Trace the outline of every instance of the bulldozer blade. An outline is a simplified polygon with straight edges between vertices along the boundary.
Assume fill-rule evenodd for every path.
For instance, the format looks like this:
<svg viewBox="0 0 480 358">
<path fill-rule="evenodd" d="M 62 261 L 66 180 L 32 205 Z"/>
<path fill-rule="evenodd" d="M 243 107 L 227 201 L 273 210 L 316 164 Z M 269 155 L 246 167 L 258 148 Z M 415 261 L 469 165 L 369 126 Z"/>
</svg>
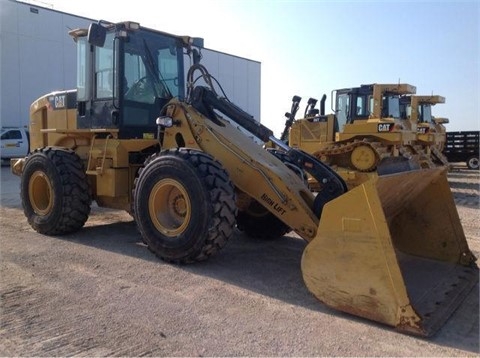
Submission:
<svg viewBox="0 0 480 358">
<path fill-rule="evenodd" d="M 478 281 L 479 275 L 475 257 L 469 249 L 447 179 L 445 168 L 434 168 L 374 177 L 325 205 L 316 236 L 307 246 L 302 257 L 302 274 L 307 287 L 321 302 L 332 308 L 389 325 L 403 332 L 423 336 L 432 336 L 460 305 Z"/>
</svg>

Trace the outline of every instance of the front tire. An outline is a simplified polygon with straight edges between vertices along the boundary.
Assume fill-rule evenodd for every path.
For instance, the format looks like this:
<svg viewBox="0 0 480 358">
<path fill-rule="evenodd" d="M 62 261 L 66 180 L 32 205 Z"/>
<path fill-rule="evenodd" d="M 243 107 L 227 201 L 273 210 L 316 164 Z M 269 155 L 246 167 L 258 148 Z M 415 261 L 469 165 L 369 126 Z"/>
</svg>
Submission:
<svg viewBox="0 0 480 358">
<path fill-rule="evenodd" d="M 62 235 L 77 231 L 84 225 L 88 218 L 90 211 L 91 199 L 90 190 L 85 171 L 81 160 L 75 152 L 71 150 L 60 148 L 46 147 L 35 151 L 27 157 L 21 180 L 21 198 L 25 216 L 34 230 L 44 235 Z"/>
<path fill-rule="evenodd" d="M 135 184 L 133 196 L 134 216 L 143 240 L 155 255 L 168 262 L 187 263 L 204 260 L 218 252 L 234 233 L 236 211 L 234 187 L 222 165 L 204 152 L 182 148 L 174 150 L 168 150 L 152 156 L 141 170 Z"/>
</svg>

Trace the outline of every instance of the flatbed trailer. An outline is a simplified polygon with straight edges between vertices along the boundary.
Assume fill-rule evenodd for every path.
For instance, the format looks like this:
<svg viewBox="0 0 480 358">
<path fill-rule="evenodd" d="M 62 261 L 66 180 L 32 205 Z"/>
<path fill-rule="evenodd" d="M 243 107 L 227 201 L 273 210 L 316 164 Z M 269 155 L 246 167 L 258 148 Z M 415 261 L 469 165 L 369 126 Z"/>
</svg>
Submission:
<svg viewBox="0 0 480 358">
<path fill-rule="evenodd" d="M 449 162 L 465 162 L 469 169 L 479 170 L 479 143 L 480 131 L 455 131 L 455 132 L 446 132 L 446 142 L 443 153 L 448 159 Z"/>
</svg>

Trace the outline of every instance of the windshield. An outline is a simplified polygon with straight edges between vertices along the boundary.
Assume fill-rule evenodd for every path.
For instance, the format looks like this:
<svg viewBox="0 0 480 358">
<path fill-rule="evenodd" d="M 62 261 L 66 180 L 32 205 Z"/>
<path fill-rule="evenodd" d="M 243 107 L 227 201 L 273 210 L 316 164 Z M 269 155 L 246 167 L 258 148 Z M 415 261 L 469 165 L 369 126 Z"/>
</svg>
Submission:
<svg viewBox="0 0 480 358">
<path fill-rule="evenodd" d="M 395 118 L 399 119 L 400 117 L 400 101 L 398 96 L 389 95 L 391 96 L 386 96 L 383 101 L 382 118 L 392 117 Z"/>
<path fill-rule="evenodd" d="M 178 65 L 183 61 L 182 49 L 178 47 L 176 39 L 156 33 L 152 33 L 145 31 L 140 31 L 131 35 L 128 42 L 125 43 L 124 77 L 125 99 L 146 103 L 154 103 L 156 98 L 168 98 L 182 96 L 184 92 L 183 83 L 183 67 Z"/>
<path fill-rule="evenodd" d="M 423 104 L 419 106 L 419 122 L 424 123 L 431 122 L 432 120 L 431 105 L 429 104 Z"/>
</svg>

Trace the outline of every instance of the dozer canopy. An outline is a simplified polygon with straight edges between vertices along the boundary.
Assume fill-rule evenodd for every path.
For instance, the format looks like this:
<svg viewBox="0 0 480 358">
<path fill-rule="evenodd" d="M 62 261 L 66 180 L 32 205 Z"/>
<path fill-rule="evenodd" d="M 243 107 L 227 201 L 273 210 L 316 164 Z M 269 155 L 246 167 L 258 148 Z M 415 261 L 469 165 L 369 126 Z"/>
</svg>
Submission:
<svg viewBox="0 0 480 358">
<path fill-rule="evenodd" d="M 333 308 L 393 326 L 399 330 L 425 336 L 431 335 L 438 330 L 463 300 L 478 281 L 478 268 L 468 246 L 448 183 L 445 168 L 410 171 L 391 175 L 376 176 L 325 205 L 316 236 L 308 245 L 302 257 L 302 272 L 307 287 L 320 301 Z"/>
</svg>

